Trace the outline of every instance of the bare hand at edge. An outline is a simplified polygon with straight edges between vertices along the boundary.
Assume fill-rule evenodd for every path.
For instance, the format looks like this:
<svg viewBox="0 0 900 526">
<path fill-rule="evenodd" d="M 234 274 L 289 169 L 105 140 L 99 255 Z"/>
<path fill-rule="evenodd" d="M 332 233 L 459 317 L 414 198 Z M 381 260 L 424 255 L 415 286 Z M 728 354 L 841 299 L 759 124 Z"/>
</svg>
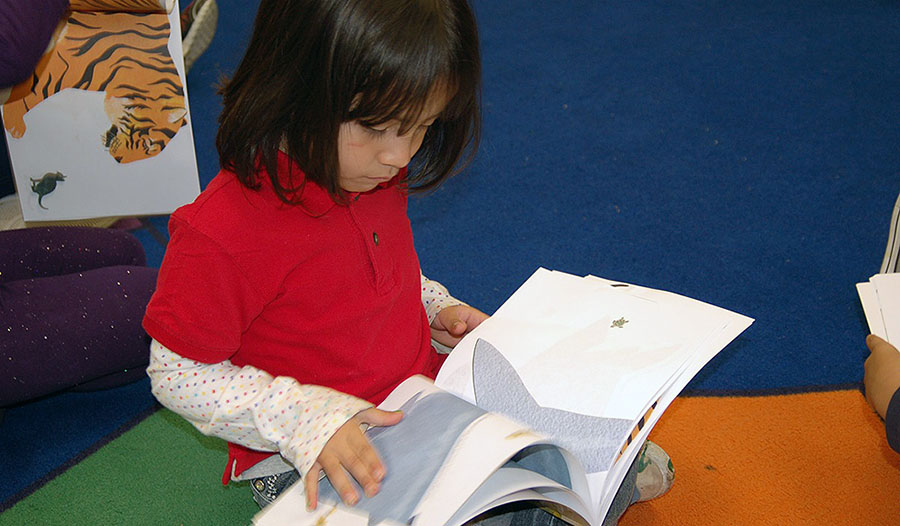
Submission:
<svg viewBox="0 0 900 526">
<path fill-rule="evenodd" d="M 900 386 L 900 352 L 892 345 L 878 336 L 869 335 L 865 341 L 871 352 L 865 363 L 865 374 L 864 379 L 866 399 L 879 415 L 884 418 L 892 396 Z"/>
</svg>

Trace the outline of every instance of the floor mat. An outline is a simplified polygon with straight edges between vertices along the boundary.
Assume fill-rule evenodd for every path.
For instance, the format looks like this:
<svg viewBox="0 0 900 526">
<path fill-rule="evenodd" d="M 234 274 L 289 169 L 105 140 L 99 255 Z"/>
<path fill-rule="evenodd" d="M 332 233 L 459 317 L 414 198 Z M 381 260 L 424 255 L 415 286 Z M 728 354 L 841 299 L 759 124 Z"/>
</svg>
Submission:
<svg viewBox="0 0 900 526">
<path fill-rule="evenodd" d="M 111 524 L 155 524 L 214 525 L 249 524 L 251 518 L 258 510 L 247 483 L 221 485 L 221 476 L 227 456 L 224 442 L 201 435 L 184 420 L 167 410 L 160 410 L 121 436 L 45 485 L 0 515 L 0 525 L 61 524 L 72 526 Z"/>
<path fill-rule="evenodd" d="M 646 525 L 748 525 L 765 524 L 817 525 L 822 524 L 881 525 L 899 516 L 900 456 L 888 448 L 880 419 L 871 411 L 858 390 L 761 397 L 693 397 L 676 399 L 654 430 L 651 437 L 668 451 L 676 465 L 676 484 L 669 493 L 658 499 L 632 506 L 619 523 L 623 526 Z M 0 515 L 0 525 L 25 524 L 180 524 L 202 525 L 247 524 L 257 509 L 244 482 L 223 487 L 219 482 L 226 453 L 222 441 L 202 436 L 175 414 L 163 409 Z"/>
<path fill-rule="evenodd" d="M 651 525 L 789 524 L 794 526 L 832 524 L 868 526 L 894 524 L 900 514 L 900 455 L 892 451 L 887 444 L 882 421 L 869 407 L 859 391 L 848 390 L 782 396 L 709 398 L 705 397 L 678 398 L 669 408 L 650 436 L 671 455 L 676 469 L 676 481 L 669 493 L 658 499 L 633 505 L 620 520 L 620 526 Z"/>
</svg>

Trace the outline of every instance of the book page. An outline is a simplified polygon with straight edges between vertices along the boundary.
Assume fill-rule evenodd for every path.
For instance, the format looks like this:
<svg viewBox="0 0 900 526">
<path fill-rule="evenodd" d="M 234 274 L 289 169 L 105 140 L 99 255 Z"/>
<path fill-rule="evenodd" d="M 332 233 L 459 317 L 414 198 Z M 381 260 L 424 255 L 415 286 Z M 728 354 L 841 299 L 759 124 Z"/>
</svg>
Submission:
<svg viewBox="0 0 900 526">
<path fill-rule="evenodd" d="M 457 443 L 448 456 L 443 466 L 414 512 L 413 526 L 428 526 L 445 524 L 456 512 L 461 505 L 489 476 L 518 452 L 530 446 L 546 442 L 546 438 L 511 420 L 496 414 L 486 413 L 461 434 Z M 571 475 L 580 481 L 582 476 L 576 472 Z"/>
<path fill-rule="evenodd" d="M 176 8 L 171 13 L 71 12 L 60 36 L 36 68 L 37 83 L 29 81 L 13 88 L 8 101 L 0 108 L 14 178 L 25 222 L 30 223 L 105 217 L 164 215 L 193 200 L 200 190 L 184 71 L 182 45 L 179 27 L 179 14 Z"/>
<path fill-rule="evenodd" d="M 856 285 L 857 290 L 870 333 L 874 334 L 890 342 L 887 336 L 877 293 L 874 284 L 870 282 L 863 282 Z"/>
<path fill-rule="evenodd" d="M 388 523 L 441 524 L 448 519 L 478 486 L 482 481 L 519 451 L 544 439 L 519 425 L 499 416 L 492 415 L 448 393 L 436 389 L 428 380 L 421 377 L 413 377 L 402 384 L 380 407 L 387 410 L 402 409 L 405 417 L 395 426 L 369 429 L 366 433 L 387 467 L 387 474 L 377 495 L 367 499 L 360 490 L 360 501 L 351 509 L 342 505 L 335 491 L 327 479 L 320 480 L 318 509 L 312 512 L 306 512 L 302 483 L 297 483 L 253 519 L 256 525 L 315 525 L 327 513 L 329 525 L 352 524 L 361 517 L 373 524 Z M 349 513 L 335 515 L 333 510 L 343 510 Z"/>
<path fill-rule="evenodd" d="M 693 353 L 697 343 L 727 323 L 748 321 L 746 317 L 685 297 L 624 284 L 610 284 L 599 280 L 575 277 L 540 269 L 492 316 L 463 339 L 446 361 L 436 380 L 438 386 L 474 402 L 471 367 L 475 343 L 479 338 L 489 342 L 506 357 L 540 405 L 609 418 L 635 419 L 645 410 L 647 402 L 655 397 L 660 387 Z"/>
<path fill-rule="evenodd" d="M 597 516 L 603 516 L 646 436 L 674 398 L 705 364 L 752 323 L 750 318 L 680 295 L 590 276 L 583 278 L 541 268 L 488 319 L 465 338 L 450 355 L 439 373 L 435 384 L 485 408 L 519 418 L 572 452 L 584 465 Z M 504 359 L 484 359 L 486 348 L 495 350 Z M 519 376 L 525 392 L 514 386 Z"/>
<path fill-rule="evenodd" d="M 878 274 L 870 278 L 870 282 L 873 284 L 877 298 L 878 309 L 881 314 L 881 318 L 884 328 L 884 339 L 894 344 L 900 342 L 900 273 L 889 273 L 885 274 Z"/>
<path fill-rule="evenodd" d="M 632 427 L 631 419 L 610 418 L 563 410 L 539 405 L 526 388 L 517 373 L 503 355 L 486 340 L 477 340 L 473 358 L 473 370 L 475 397 L 479 406 L 489 411 L 499 413 L 523 422 L 535 430 L 552 438 L 553 442 L 568 451 L 578 459 L 586 472 L 607 471 L 614 460 L 622 441 Z"/>
<path fill-rule="evenodd" d="M 529 505 L 546 506 L 551 503 L 559 507 L 567 508 L 567 516 L 576 518 L 582 523 L 591 524 L 591 511 L 588 505 L 569 489 L 531 470 L 518 468 L 513 465 L 507 465 L 496 470 L 473 494 L 447 522 L 445 526 L 460 526 L 471 519 L 484 513 L 515 502 L 529 501 Z"/>
</svg>

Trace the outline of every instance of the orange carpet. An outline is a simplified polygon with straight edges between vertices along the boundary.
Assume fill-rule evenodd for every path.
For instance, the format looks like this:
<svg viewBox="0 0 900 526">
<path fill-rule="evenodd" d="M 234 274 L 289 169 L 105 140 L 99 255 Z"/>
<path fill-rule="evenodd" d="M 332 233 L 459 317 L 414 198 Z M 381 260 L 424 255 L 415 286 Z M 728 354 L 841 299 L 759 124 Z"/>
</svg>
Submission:
<svg viewBox="0 0 900 526">
<path fill-rule="evenodd" d="M 900 524 L 900 455 L 891 450 L 886 441 L 883 424 L 857 390 L 754 397 L 681 397 L 672 404 L 651 434 L 651 439 L 659 444 L 671 455 L 676 471 L 676 481 L 669 493 L 658 499 L 633 505 L 621 519 L 620 526 L 653 525 L 861 525 L 872 526 Z"/>
</svg>

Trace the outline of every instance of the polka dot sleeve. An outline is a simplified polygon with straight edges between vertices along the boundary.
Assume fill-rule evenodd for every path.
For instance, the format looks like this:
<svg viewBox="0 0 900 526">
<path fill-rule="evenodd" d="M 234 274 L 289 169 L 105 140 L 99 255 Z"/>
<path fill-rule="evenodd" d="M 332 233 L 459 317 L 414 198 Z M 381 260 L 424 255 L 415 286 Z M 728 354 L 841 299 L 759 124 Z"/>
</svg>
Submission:
<svg viewBox="0 0 900 526">
<path fill-rule="evenodd" d="M 421 283 L 422 299 L 430 325 L 438 313 L 445 308 L 456 305 L 466 305 L 465 303 L 450 296 L 446 288 L 438 282 L 429 279 L 420 273 Z"/>
<path fill-rule="evenodd" d="M 372 404 L 366 401 L 322 386 L 304 385 L 289 377 L 275 377 L 252 366 L 238 367 L 227 361 L 214 364 L 201 363 L 182 357 L 153 340 L 148 371 L 154 396 L 166 407 L 182 416 L 204 434 L 217 437 L 257 450 L 278 452 L 305 475 L 330 437 L 349 419 Z"/>
</svg>

